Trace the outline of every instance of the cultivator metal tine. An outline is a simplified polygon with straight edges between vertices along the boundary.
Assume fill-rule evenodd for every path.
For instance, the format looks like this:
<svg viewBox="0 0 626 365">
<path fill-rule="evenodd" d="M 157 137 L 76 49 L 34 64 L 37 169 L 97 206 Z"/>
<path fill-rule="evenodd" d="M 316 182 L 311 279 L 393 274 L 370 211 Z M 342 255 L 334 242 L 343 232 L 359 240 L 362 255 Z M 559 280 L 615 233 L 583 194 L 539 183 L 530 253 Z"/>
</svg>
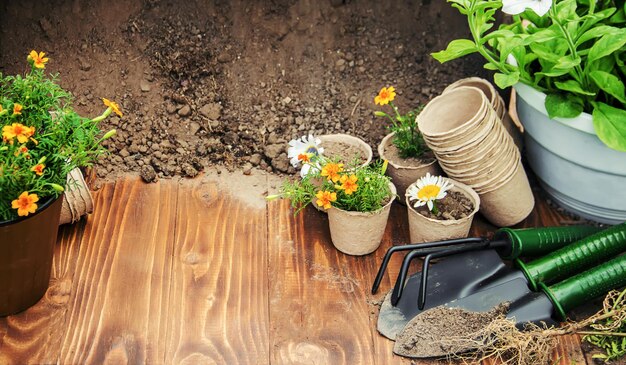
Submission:
<svg viewBox="0 0 626 365">
<path fill-rule="evenodd" d="M 487 239 L 478 237 L 480 238 L 470 238 L 454 239 L 431 242 L 424 243 L 410 244 L 399 246 L 393 246 L 388 249 L 381 264 L 372 287 L 372 294 L 376 294 L 392 255 L 397 252 L 418 250 L 417 256 L 424 256 L 430 253 L 439 251 L 443 247 L 461 244 L 470 243 L 483 242 Z"/>
</svg>

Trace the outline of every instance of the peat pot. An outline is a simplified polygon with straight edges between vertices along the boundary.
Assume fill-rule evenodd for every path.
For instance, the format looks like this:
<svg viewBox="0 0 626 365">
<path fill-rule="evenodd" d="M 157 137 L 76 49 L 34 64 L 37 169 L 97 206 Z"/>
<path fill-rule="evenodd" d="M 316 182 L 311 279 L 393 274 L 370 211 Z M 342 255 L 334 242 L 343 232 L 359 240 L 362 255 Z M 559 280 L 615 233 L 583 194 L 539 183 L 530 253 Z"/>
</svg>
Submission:
<svg viewBox="0 0 626 365">
<path fill-rule="evenodd" d="M 393 137 L 395 133 L 391 133 L 386 135 L 378 146 L 378 152 L 381 158 L 388 161 L 388 164 L 386 174 L 391 177 L 393 183 L 396 187 L 399 196 L 403 197 L 409 185 L 415 182 L 422 177 L 429 173 L 434 176 L 441 175 L 441 170 L 436 160 L 434 157 L 432 162 L 420 165 L 415 165 L 409 164 L 399 156 L 396 158 L 385 153 L 388 148 L 393 142 Z M 400 199 L 400 204 L 405 204 L 404 200 Z"/>
<path fill-rule="evenodd" d="M 516 93 L 517 114 L 525 129 L 526 156 L 530 166 L 539 179 L 541 185 L 554 200 L 565 209 L 586 218 L 603 223 L 616 224 L 626 221 L 626 152 L 620 152 L 605 146 L 595 134 L 591 114 L 584 113 L 576 118 L 552 120 L 548 118 L 544 103 L 546 95 L 524 84 L 519 83 L 514 86 Z"/>
<path fill-rule="evenodd" d="M 6 316 L 26 310 L 37 302 L 45 293 L 48 287 L 62 204 L 62 195 L 55 199 L 47 199 L 35 213 L 27 217 L 10 221 L 0 222 L 0 316 Z"/>
<path fill-rule="evenodd" d="M 377 211 L 371 212 L 364 212 L 346 211 L 332 206 L 328 211 L 329 226 L 332 242 L 337 249 L 342 252 L 351 255 L 365 255 L 375 251 L 379 246 L 382 240 L 389 215 L 391 206 L 396 196 L 397 191 L 394 185 L 390 182 L 391 197 L 388 203 Z"/>
<path fill-rule="evenodd" d="M 474 206 L 473 211 L 465 218 L 453 220 L 440 220 L 427 217 L 417 212 L 409 200 L 408 196 L 405 197 L 405 202 L 407 206 L 410 237 L 411 244 L 467 237 L 472 223 L 473 218 L 480 208 L 480 198 L 476 192 L 470 187 L 455 180 L 449 179 L 453 187 L 449 190 L 460 192 L 471 200 Z"/>
</svg>

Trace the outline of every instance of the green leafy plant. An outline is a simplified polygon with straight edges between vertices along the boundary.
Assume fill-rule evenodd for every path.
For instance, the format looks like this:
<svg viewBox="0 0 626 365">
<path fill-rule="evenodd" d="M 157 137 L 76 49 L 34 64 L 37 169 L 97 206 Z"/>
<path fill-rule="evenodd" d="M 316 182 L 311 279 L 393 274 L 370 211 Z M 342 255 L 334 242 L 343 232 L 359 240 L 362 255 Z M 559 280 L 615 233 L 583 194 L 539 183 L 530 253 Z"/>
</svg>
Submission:
<svg viewBox="0 0 626 365">
<path fill-rule="evenodd" d="M 607 295 L 604 301 L 603 309 L 596 315 L 602 318 L 589 325 L 594 331 L 580 332 L 584 335 L 584 340 L 598 347 L 605 352 L 602 354 L 594 354 L 593 358 L 601 359 L 605 362 L 610 362 L 626 355 L 626 289 L 620 292 L 613 291 Z M 619 314 L 617 315 L 606 315 L 609 314 Z"/>
<path fill-rule="evenodd" d="M 68 172 L 77 167 L 89 166 L 104 150 L 100 145 L 101 141 L 114 135 L 115 131 L 110 131 L 102 136 L 98 124 L 113 111 L 121 115 L 119 108 L 114 102 L 103 99 L 107 109 L 101 116 L 92 119 L 81 117 L 71 108 L 71 95 L 58 85 L 58 75 L 48 75 L 44 73 L 45 64 L 48 60 L 43 52 L 32 51 L 28 57 L 32 69 L 24 75 L 6 76 L 0 75 L 0 129 L 2 133 L 0 144 L 0 221 L 7 221 L 33 214 L 46 199 L 57 197 L 63 192 Z"/>
<path fill-rule="evenodd" d="M 382 208 L 391 199 L 392 195 L 389 185 L 391 179 L 384 175 L 387 163 L 375 163 L 368 165 L 359 165 L 355 162 L 344 168 L 344 164 L 335 159 L 319 155 L 306 162 L 310 167 L 307 174 L 298 180 L 288 180 L 283 183 L 280 189 L 280 194 L 270 196 L 266 199 L 289 198 L 293 207 L 297 208 L 296 213 L 311 202 L 324 209 L 335 207 L 346 211 L 372 212 Z"/>
<path fill-rule="evenodd" d="M 413 157 L 418 158 L 422 156 L 428 149 L 418 128 L 416 119 L 423 107 L 423 105 L 402 115 L 392 101 L 395 99 L 395 89 L 392 85 L 391 87 L 383 87 L 375 98 L 375 103 L 379 105 L 385 105 L 389 104 L 394 112 L 393 116 L 381 111 L 376 111 L 375 115 L 389 119 L 391 123 L 388 128 L 395 133 L 393 139 L 393 143 L 397 148 L 401 158 L 408 158 Z"/>
<path fill-rule="evenodd" d="M 624 0 L 514 0 L 495 1 L 491 0 L 447 0 L 467 18 L 472 39 L 459 39 L 451 41 L 445 50 L 431 54 L 442 63 L 477 52 L 487 60 L 485 68 L 496 71 L 494 81 L 502 89 L 521 82 L 547 94 L 545 106 L 550 118 L 560 117 L 569 118 L 575 117 L 584 111 L 592 114 L 594 127 L 598 136 L 607 146 L 616 150 L 626 151 L 626 97 L 623 79 L 626 75 L 626 5 Z M 497 30 L 493 30 L 495 23 L 494 15 L 501 7 L 513 15 L 512 22 L 500 25 Z M 544 7 L 538 14 L 526 6 L 534 8 Z M 547 2 L 547 7 L 539 6 Z"/>
</svg>

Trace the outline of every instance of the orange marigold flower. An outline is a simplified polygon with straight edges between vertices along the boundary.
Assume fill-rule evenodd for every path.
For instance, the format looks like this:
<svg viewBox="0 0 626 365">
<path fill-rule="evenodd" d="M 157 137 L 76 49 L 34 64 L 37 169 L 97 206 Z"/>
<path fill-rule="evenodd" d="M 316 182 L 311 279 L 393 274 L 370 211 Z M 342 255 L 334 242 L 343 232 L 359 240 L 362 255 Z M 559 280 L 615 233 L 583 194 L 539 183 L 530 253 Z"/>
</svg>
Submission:
<svg viewBox="0 0 626 365">
<path fill-rule="evenodd" d="M 358 184 L 356 184 L 358 177 L 355 175 L 349 175 L 351 176 L 343 175 L 340 180 L 341 184 L 342 184 L 340 188 L 344 191 L 346 195 L 350 195 L 355 192 L 356 192 L 358 188 Z"/>
<path fill-rule="evenodd" d="M 27 127 L 19 123 L 14 123 L 3 127 L 2 131 L 2 135 L 3 139 L 11 140 L 16 137 L 20 143 L 26 143 L 30 137 L 34 134 L 36 128 L 32 127 Z"/>
<path fill-rule="evenodd" d="M 14 102 L 13 109 L 13 115 L 21 115 L 21 110 L 22 112 L 23 106 L 21 104 L 15 103 Z"/>
<path fill-rule="evenodd" d="M 103 102 L 107 107 L 112 109 L 112 111 L 116 113 L 119 117 L 122 117 L 123 115 L 120 109 L 118 104 L 105 98 L 102 98 Z"/>
<path fill-rule="evenodd" d="M 336 193 L 334 192 L 324 191 L 320 191 L 316 194 L 317 200 L 317 205 L 324 208 L 325 209 L 329 209 L 331 206 L 331 202 L 335 202 L 337 200 Z"/>
<path fill-rule="evenodd" d="M 382 88 L 377 96 L 376 96 L 374 100 L 376 104 L 381 105 L 385 105 L 394 100 L 395 96 L 396 96 L 395 89 L 393 86 L 387 88 L 385 87 Z"/>
<path fill-rule="evenodd" d="M 30 214 L 35 212 L 38 206 L 37 206 L 36 202 L 38 202 L 39 198 L 36 194 L 29 194 L 26 190 L 16 199 L 12 201 L 12 208 L 18 210 L 18 216 L 27 216 Z"/>
<path fill-rule="evenodd" d="M 43 171 L 45 167 L 45 165 L 40 163 L 31 168 L 31 171 L 35 172 L 36 175 L 41 176 L 42 176 L 44 172 Z"/>
<path fill-rule="evenodd" d="M 322 168 L 321 175 L 327 177 L 327 179 L 333 182 L 335 182 L 339 181 L 340 177 L 339 173 L 344 170 L 343 169 L 343 164 L 341 163 L 335 163 L 329 162 L 331 163 L 328 163 Z"/>
<path fill-rule="evenodd" d="M 44 52 L 40 52 L 38 53 L 34 50 L 32 50 L 29 54 L 27 58 L 27 60 L 32 61 L 34 66 L 41 69 L 45 68 L 45 64 L 50 60 L 46 57 Z"/>
</svg>

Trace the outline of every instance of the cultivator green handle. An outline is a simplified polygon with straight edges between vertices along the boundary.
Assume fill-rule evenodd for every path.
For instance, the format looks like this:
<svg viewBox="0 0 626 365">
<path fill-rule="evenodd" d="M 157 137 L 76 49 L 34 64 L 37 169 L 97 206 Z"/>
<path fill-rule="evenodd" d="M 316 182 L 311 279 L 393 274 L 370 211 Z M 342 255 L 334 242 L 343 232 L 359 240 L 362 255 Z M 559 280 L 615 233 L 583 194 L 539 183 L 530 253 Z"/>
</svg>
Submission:
<svg viewBox="0 0 626 365">
<path fill-rule="evenodd" d="M 626 251 L 626 223 L 622 223 L 591 235 L 558 250 L 548 255 L 526 264 L 517 259 L 516 264 L 519 268 L 526 276 L 532 289 L 537 291 L 539 282 L 544 283 L 553 283 L 570 276 L 602 261 Z"/>
<path fill-rule="evenodd" d="M 544 283 L 540 284 L 545 294 L 549 297 L 562 321 L 566 318 L 566 313 L 570 310 L 595 298 L 603 296 L 611 290 L 620 288 L 626 285 L 626 255 L 622 255 L 610 261 L 551 286 L 547 287 Z"/>
<path fill-rule="evenodd" d="M 531 228 L 519 229 L 503 228 L 498 230 L 494 236 L 494 241 L 505 239 L 510 242 L 510 246 L 496 249 L 502 258 L 510 260 L 516 259 L 522 256 L 538 256 L 555 251 L 573 242 L 580 240 L 601 230 L 601 228 L 590 226 L 565 226 L 561 227 L 553 227 Z"/>
</svg>

